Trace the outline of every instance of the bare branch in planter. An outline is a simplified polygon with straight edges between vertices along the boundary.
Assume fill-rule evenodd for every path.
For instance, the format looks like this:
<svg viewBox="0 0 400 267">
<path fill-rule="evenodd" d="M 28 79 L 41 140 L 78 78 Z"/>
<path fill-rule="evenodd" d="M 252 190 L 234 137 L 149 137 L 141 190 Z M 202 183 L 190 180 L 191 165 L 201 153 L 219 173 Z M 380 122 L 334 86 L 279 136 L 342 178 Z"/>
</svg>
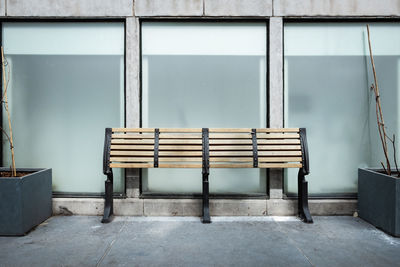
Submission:
<svg viewBox="0 0 400 267">
<path fill-rule="evenodd" d="M 393 152 L 394 162 L 398 178 L 399 176 L 400 178 L 400 173 L 398 167 L 396 155 L 396 151 L 395 138 L 395 134 L 393 134 L 393 138 L 392 139 L 388 138 L 391 142 L 393 147 Z"/>
<path fill-rule="evenodd" d="M 6 77 L 6 62 L 5 60 L 3 47 L 1 47 L 2 68 L 3 76 L 3 85 L 5 89 L 2 98 L 2 102 L 4 103 L 7 114 L 8 119 L 9 131 L 10 132 L 9 136 L 7 135 L 10 145 L 12 160 L 11 172 L 13 177 L 16 177 L 16 169 L 14 152 L 13 139 L 12 131 L 10 114 L 8 105 L 7 92 L 8 84 L 10 75 L 9 74 L 9 67 L 8 70 L 8 80 Z"/>
<path fill-rule="evenodd" d="M 391 171 L 390 162 L 388 155 L 387 143 L 386 141 L 387 137 L 385 127 L 382 109 L 381 106 L 380 95 L 376 72 L 375 67 L 371 44 L 370 35 L 369 25 L 367 25 L 368 40 L 370 56 L 373 74 L 374 76 L 374 83 L 371 87 L 373 90 L 375 95 L 376 105 L 376 112 L 378 129 L 384 154 L 386 161 L 386 169 L 382 161 L 381 163 L 386 173 L 386 174 L 391 175 Z"/>
</svg>

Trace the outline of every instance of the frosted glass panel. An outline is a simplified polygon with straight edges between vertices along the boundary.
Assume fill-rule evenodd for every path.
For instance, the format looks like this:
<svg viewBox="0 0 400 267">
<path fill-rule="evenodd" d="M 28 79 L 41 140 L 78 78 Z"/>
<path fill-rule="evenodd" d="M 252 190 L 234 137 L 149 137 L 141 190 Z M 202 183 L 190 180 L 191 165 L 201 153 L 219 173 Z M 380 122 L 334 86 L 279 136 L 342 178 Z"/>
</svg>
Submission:
<svg viewBox="0 0 400 267">
<path fill-rule="evenodd" d="M 370 65 L 365 23 L 286 23 L 285 29 L 285 126 L 307 127 L 310 158 L 309 192 L 313 194 L 340 193 L 357 193 L 357 167 L 378 166 L 382 156 L 381 149 L 378 144 L 378 133 L 376 125 L 375 102 L 373 95 L 369 88 L 373 81 Z M 400 25 L 392 23 L 372 23 L 371 30 L 375 60 L 382 97 L 385 119 L 391 133 L 399 133 L 398 115 L 399 87 Z M 297 193 L 296 170 L 288 170 L 285 179 L 285 192 L 290 193 Z"/>
<path fill-rule="evenodd" d="M 101 23 L 94 24 L 78 23 L 53 23 L 50 28 L 59 29 L 56 35 L 45 32 L 40 35 L 50 52 L 37 53 L 36 46 L 31 47 L 32 32 L 40 32 L 50 25 L 39 23 L 17 23 L 18 27 L 14 27 L 13 23 L 4 23 L 3 39 L 6 51 L 15 51 L 6 55 L 11 71 L 11 81 L 9 89 L 9 102 L 12 119 L 17 167 L 47 167 L 53 169 L 53 192 L 75 192 L 96 193 L 103 192 L 105 177 L 102 173 L 102 158 L 105 127 L 124 126 L 124 93 L 123 86 L 124 68 L 123 49 L 117 53 L 109 53 L 104 50 L 104 54 L 70 53 L 67 46 L 55 48 L 49 44 L 59 45 L 60 36 L 69 43 L 75 43 L 75 47 L 85 46 L 87 41 L 92 41 L 89 29 L 95 29 L 95 33 L 101 33 L 102 26 L 107 29 L 109 24 Z M 111 35 L 119 38 L 111 42 L 124 46 L 123 23 L 114 23 L 113 27 L 121 34 Z M 123 172 L 115 170 L 115 191 L 123 193 Z M 9 165 L 10 160 L 9 149 L 3 137 L 5 166 Z M 20 35 L 18 44 L 21 54 L 13 46 L 13 39 L 20 31 L 27 34 Z M 89 34 L 84 38 L 79 34 L 81 26 Z M 3 126 L 7 128 L 7 120 L 3 112 Z M 70 33 L 72 29 L 77 30 L 77 34 Z M 52 53 L 56 48 L 58 53 Z M 111 47 L 116 44 L 107 44 Z"/>
<path fill-rule="evenodd" d="M 266 25 L 261 23 L 142 23 L 142 45 L 143 49 L 142 70 L 143 93 L 142 98 L 142 127 L 207 127 L 211 128 L 246 127 L 253 128 L 266 126 Z M 151 169 L 142 171 L 143 192 L 192 193 L 201 192 L 201 169 Z M 265 170 L 249 169 L 212 169 L 210 179 L 210 192 L 215 193 L 266 193 Z"/>
</svg>

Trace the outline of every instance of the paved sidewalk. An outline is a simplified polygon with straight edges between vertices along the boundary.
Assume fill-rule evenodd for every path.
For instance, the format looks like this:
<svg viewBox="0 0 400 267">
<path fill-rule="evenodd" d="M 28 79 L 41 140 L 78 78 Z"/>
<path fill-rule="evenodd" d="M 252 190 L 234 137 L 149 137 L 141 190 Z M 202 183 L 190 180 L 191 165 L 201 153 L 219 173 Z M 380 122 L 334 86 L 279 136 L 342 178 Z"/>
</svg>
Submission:
<svg viewBox="0 0 400 267">
<path fill-rule="evenodd" d="M 67 217 L 52 217 L 25 237 L 0 237 L 0 266 L 249 266 L 400 266 L 400 238 L 394 238 L 380 231 L 358 218 L 348 217 L 314 217 L 314 224 L 305 224 L 293 217 L 213 217 L 213 223 L 208 225 L 201 224 L 199 218 L 187 217 L 117 217 L 111 224 L 100 224 L 100 217 L 82 216 L 71 216 Z"/>
</svg>

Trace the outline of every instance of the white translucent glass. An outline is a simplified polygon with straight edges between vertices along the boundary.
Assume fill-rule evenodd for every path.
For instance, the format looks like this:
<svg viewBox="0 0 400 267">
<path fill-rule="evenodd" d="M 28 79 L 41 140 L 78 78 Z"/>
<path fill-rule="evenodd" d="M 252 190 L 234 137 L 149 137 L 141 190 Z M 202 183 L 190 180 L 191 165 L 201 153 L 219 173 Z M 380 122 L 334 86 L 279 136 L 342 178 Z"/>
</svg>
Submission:
<svg viewBox="0 0 400 267">
<path fill-rule="evenodd" d="M 384 157 L 379 144 L 373 92 L 369 89 L 373 81 L 371 69 L 365 23 L 286 23 L 284 28 L 285 44 L 285 126 L 306 127 L 310 154 L 310 167 L 311 173 L 308 177 L 310 194 L 357 193 L 357 167 L 379 166 Z M 396 23 L 370 23 L 373 49 L 381 93 L 386 125 L 391 133 L 399 134 L 399 93 L 400 25 Z M 297 193 L 296 170 L 288 170 L 285 177 L 285 192 L 290 193 Z"/>
<path fill-rule="evenodd" d="M 266 127 L 266 23 L 162 23 L 144 22 L 142 28 L 142 127 L 165 127 L 170 128 L 179 127 L 214 128 L 245 127 L 253 128 Z M 151 169 L 142 171 L 143 192 L 182 193 L 201 192 L 201 169 Z M 210 191 L 214 193 L 266 193 L 265 170 L 249 169 L 212 169 L 210 177 Z"/>
<path fill-rule="evenodd" d="M 15 147 L 16 167 L 28 167 L 53 168 L 53 191 L 74 193 L 78 192 L 93 193 L 103 192 L 105 177 L 102 172 L 102 159 L 105 127 L 124 126 L 124 23 L 3 23 L 3 43 L 11 72 L 8 99 L 11 115 Z M 122 171 L 115 170 L 115 192 L 124 191 Z M 5 138 L 3 137 L 3 154 L 5 158 L 5 167 L 10 165 L 10 154 Z M 113 40 L 105 38 L 99 43 L 99 35 L 110 34 Z M 3 111 L 3 127 L 8 128 L 6 115 Z M 86 46 L 98 47 L 89 51 Z"/>
</svg>

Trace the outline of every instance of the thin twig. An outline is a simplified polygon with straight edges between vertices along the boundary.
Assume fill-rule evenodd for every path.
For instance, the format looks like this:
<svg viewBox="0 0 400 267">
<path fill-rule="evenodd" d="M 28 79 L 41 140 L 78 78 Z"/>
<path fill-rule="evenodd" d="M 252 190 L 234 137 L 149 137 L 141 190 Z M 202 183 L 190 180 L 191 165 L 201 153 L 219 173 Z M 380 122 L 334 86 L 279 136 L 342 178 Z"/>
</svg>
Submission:
<svg viewBox="0 0 400 267">
<path fill-rule="evenodd" d="M 12 131 L 10 114 L 8 106 L 7 93 L 7 91 L 5 91 L 3 96 L 2 99 L 4 99 L 5 107 L 5 109 L 7 113 L 9 129 L 10 134 L 9 135 L 9 139 L 11 151 L 12 161 L 12 167 L 11 169 L 13 178 L 14 177 L 16 177 L 16 169 L 14 151 L 13 140 L 13 136 Z M 3 76 L 3 83 L 5 88 L 9 87 L 8 86 L 9 76 L 8 74 L 8 81 L 6 78 L 5 70 L 6 72 L 5 63 L 4 50 L 2 46 L 1 49 L 2 66 Z"/>
<path fill-rule="evenodd" d="M 396 151 L 395 138 L 395 134 L 393 134 L 393 139 L 389 139 L 389 138 L 387 139 L 391 140 L 393 148 L 393 154 L 395 166 L 398 178 L 399 176 L 400 178 L 400 173 L 398 167 L 396 155 Z"/>
<path fill-rule="evenodd" d="M 370 56 L 373 74 L 374 76 L 374 85 L 373 87 L 375 95 L 376 105 L 376 111 L 378 128 L 381 141 L 384 154 L 384 155 L 386 159 L 386 164 L 387 168 L 385 168 L 383 163 L 381 162 L 382 166 L 384 167 L 385 171 L 388 175 L 391 175 L 391 172 L 390 161 L 388 156 L 388 152 L 386 138 L 387 137 L 385 127 L 382 109 L 381 107 L 380 96 L 377 78 L 372 50 L 371 44 L 370 35 L 369 25 L 367 25 L 368 40 Z"/>
</svg>

